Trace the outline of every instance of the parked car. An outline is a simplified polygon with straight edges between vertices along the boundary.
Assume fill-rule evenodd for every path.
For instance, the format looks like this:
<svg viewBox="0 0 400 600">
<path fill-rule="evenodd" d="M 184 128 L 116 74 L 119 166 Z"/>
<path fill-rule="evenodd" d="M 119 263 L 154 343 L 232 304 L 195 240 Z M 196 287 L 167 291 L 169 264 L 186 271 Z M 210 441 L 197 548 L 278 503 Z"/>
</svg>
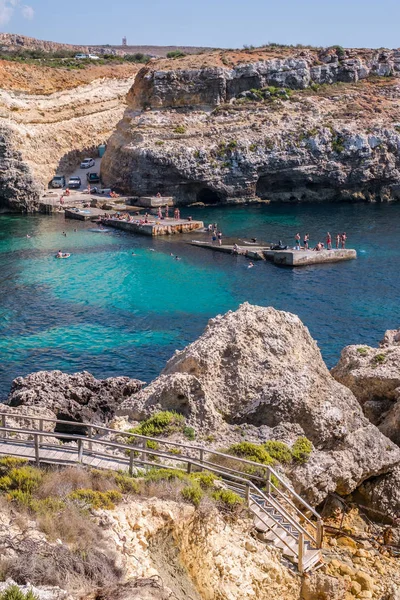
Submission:
<svg viewBox="0 0 400 600">
<path fill-rule="evenodd" d="M 87 59 L 88 57 L 88 55 L 86 54 L 76 54 L 75 57 L 75 59 L 81 60 L 83 59 Z"/>
<path fill-rule="evenodd" d="M 65 187 L 66 183 L 66 180 L 64 175 L 57 175 L 53 177 L 50 184 L 52 188 L 61 188 Z"/>
<path fill-rule="evenodd" d="M 82 181 L 81 183 L 81 178 L 77 176 L 73 176 L 69 178 L 68 183 L 68 188 L 73 189 L 78 189 L 81 187 Z"/>
<path fill-rule="evenodd" d="M 96 55 L 90 54 L 89 53 L 88 58 L 91 60 L 99 60 L 100 57 Z"/>
<path fill-rule="evenodd" d="M 95 172 L 90 172 L 92 173 L 87 173 L 87 181 L 89 184 L 100 183 L 100 176 Z"/>
<path fill-rule="evenodd" d="M 90 158 L 86 158 L 81 162 L 80 167 L 81 169 L 90 168 L 96 165 L 94 159 Z"/>
</svg>

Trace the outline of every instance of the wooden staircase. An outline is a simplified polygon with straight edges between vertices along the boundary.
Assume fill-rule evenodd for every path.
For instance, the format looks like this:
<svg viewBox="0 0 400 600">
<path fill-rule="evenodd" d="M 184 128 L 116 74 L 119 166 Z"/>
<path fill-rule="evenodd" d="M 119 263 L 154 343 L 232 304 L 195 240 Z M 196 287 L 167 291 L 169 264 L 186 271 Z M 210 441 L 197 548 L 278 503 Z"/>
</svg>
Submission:
<svg viewBox="0 0 400 600">
<path fill-rule="evenodd" d="M 88 423 L 73 423 L 74 431 L 81 426 L 83 435 L 55 432 L 56 427 L 71 427 L 71 422 L 3 412 L 0 411 L 0 455 L 20 456 L 39 465 L 43 463 L 63 465 L 80 464 L 90 467 L 128 471 L 132 474 L 135 469 L 161 468 L 180 469 L 189 472 L 206 470 L 216 474 L 227 487 L 245 499 L 255 527 L 261 540 L 280 549 L 283 555 L 293 563 L 301 575 L 322 565 L 323 522 L 319 514 L 300 497 L 287 482 L 271 467 L 222 453 L 209 448 L 138 435 Z M 120 443 L 129 436 L 129 443 Z M 26 422 L 32 421 L 32 427 L 27 427 Z M 152 447 L 148 445 L 148 441 L 156 442 Z M 49 442 L 49 438 L 54 438 L 54 442 Z"/>
</svg>

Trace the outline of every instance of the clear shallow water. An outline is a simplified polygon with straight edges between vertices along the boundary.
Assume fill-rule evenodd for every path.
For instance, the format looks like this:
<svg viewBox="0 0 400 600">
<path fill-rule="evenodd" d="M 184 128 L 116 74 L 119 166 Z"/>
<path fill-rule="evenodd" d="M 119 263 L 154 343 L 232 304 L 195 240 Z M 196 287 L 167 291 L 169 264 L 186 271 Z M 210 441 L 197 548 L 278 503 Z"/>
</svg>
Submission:
<svg viewBox="0 0 400 600">
<path fill-rule="evenodd" d="M 155 240 L 114 231 L 98 232 L 93 224 L 67 221 L 62 217 L 0 215 L 0 399 L 6 398 L 13 377 L 44 369 L 59 369 L 69 372 L 86 369 L 99 377 L 127 375 L 148 381 L 157 375 L 174 350 L 183 347 L 201 333 L 210 317 L 238 306 L 244 301 L 291 311 L 299 315 L 317 340 L 327 364 L 333 367 L 344 345 L 355 343 L 377 344 L 386 329 L 400 327 L 400 243 L 400 205 L 341 205 L 274 206 L 194 208 L 182 212 L 207 222 L 217 222 L 225 235 L 269 241 L 281 239 L 292 245 L 296 231 L 309 232 L 312 244 L 325 239 L 326 232 L 347 231 L 350 247 L 355 247 L 359 254 L 358 261 L 293 269 L 279 268 L 269 263 L 256 263 L 254 269 L 248 269 L 246 259 L 194 248 L 175 238 Z M 57 249 L 73 253 L 69 260 L 54 260 Z M 181 257 L 179 262 L 170 257 L 170 252 Z"/>
</svg>

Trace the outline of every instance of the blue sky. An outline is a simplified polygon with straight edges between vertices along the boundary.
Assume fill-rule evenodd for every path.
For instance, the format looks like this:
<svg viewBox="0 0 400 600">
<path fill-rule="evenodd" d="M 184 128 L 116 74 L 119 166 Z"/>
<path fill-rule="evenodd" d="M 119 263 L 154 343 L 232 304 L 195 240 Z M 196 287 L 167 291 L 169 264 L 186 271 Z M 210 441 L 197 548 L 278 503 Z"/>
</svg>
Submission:
<svg viewBox="0 0 400 600">
<path fill-rule="evenodd" d="M 325 0 L 101 0 L 0 0 L 0 31 L 17 33 L 48 40 L 79 44 L 119 44 L 123 35 L 127 35 L 129 44 L 180 45 L 223 47 L 241 47 L 245 44 L 261 45 L 270 41 L 291 44 L 299 43 L 325 46 L 337 44 L 350 47 L 400 47 L 400 2 L 396 0 L 336 0 L 332 2 Z"/>
</svg>

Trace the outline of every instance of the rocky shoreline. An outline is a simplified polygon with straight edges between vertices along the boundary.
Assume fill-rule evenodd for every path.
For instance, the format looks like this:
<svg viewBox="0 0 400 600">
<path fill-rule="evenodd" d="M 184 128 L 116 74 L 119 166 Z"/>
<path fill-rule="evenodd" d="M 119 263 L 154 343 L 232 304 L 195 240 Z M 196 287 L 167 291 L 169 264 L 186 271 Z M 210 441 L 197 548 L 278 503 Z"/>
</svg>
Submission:
<svg viewBox="0 0 400 600">
<path fill-rule="evenodd" d="M 149 384 L 125 377 L 97 380 L 87 372 L 69 375 L 57 371 L 36 373 L 15 380 L 3 411 L 11 411 L 29 420 L 29 415 L 64 418 L 72 423 L 90 421 L 125 430 L 136 427 L 164 411 L 176 411 L 193 433 L 194 443 L 217 449 L 245 442 L 256 448 L 272 440 L 290 448 L 299 437 L 309 439 L 311 452 L 305 461 L 280 464 L 277 468 L 303 497 L 323 511 L 324 520 L 334 528 L 328 535 L 324 552 L 326 565 L 323 570 L 301 580 L 279 563 L 279 556 L 243 533 L 247 519 L 229 525 L 214 513 L 207 516 L 187 506 L 160 500 L 128 500 L 114 511 L 93 511 L 94 519 L 101 524 L 110 548 L 114 548 L 132 582 L 134 578 L 159 576 L 165 583 L 155 589 L 148 583 L 155 595 L 138 595 L 137 586 L 126 582 L 100 598 L 165 598 L 171 590 L 182 600 L 182 590 L 178 593 L 155 550 L 168 530 L 168 547 L 185 567 L 186 581 L 194 598 L 217 599 L 209 584 L 220 588 L 218 599 L 266 598 L 277 592 L 284 599 L 337 600 L 360 598 L 398 600 L 400 589 L 400 571 L 388 547 L 400 547 L 400 527 L 396 526 L 400 511 L 400 451 L 397 431 L 390 430 L 393 442 L 387 436 L 387 422 L 395 420 L 397 384 L 393 375 L 397 368 L 399 331 L 387 332 L 379 351 L 359 346 L 345 348 L 337 367 L 330 373 L 323 362 L 318 347 L 299 318 L 292 314 L 244 303 L 237 311 L 213 318 L 200 338 L 171 358 L 158 378 Z M 390 544 L 380 548 L 358 509 L 359 504 L 364 509 L 378 509 L 390 523 Z M 342 498 L 353 507 L 347 514 L 348 525 L 334 533 L 340 515 L 335 498 Z M 181 429 L 171 430 L 172 439 L 188 442 Z M 54 591 L 53 596 L 39 595 L 44 599 L 66 598 L 62 591 Z M 388 409 L 378 421 L 376 402 Z M 221 557 L 209 562 L 204 551 Z M 375 526 L 385 534 L 378 518 Z M 137 555 L 142 556 L 138 569 Z M 266 580 L 260 572 L 268 572 Z"/>
</svg>

